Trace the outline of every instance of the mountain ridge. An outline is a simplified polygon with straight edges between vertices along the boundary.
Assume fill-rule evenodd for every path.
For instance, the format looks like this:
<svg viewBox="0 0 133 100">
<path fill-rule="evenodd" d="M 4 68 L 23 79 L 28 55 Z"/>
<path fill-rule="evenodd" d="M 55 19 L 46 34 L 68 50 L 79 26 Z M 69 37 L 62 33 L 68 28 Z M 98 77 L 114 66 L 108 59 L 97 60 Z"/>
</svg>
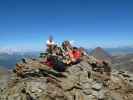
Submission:
<svg viewBox="0 0 133 100">
<path fill-rule="evenodd" d="M 98 59 L 102 60 L 106 60 L 110 62 L 112 62 L 112 56 L 102 48 L 101 47 L 97 47 L 89 53 L 91 54 L 89 55 L 93 56 Z"/>
</svg>

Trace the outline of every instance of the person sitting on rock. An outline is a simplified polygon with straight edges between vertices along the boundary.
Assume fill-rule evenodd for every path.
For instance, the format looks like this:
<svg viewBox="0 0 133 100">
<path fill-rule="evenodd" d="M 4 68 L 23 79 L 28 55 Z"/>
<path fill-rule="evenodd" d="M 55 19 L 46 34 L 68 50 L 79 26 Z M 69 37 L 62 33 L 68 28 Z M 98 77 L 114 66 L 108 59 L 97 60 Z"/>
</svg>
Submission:
<svg viewBox="0 0 133 100">
<path fill-rule="evenodd" d="M 72 47 L 69 41 L 67 40 L 63 42 L 62 45 L 63 48 L 65 52 L 68 52 L 72 50 Z"/>
<path fill-rule="evenodd" d="M 46 51 L 49 53 L 52 53 L 53 47 L 55 46 L 55 42 L 53 41 L 53 37 L 51 36 L 50 35 L 49 40 L 46 41 L 47 49 Z"/>
<path fill-rule="evenodd" d="M 81 58 L 81 53 L 77 47 L 73 47 L 73 49 L 72 50 L 68 52 L 68 55 L 70 60 L 70 64 L 76 64 L 80 62 Z"/>
<path fill-rule="evenodd" d="M 51 35 L 49 38 L 50 39 L 46 41 L 46 43 L 48 47 L 54 45 L 55 45 L 55 41 L 54 43 L 53 38 Z"/>
<path fill-rule="evenodd" d="M 54 48 L 53 52 L 54 51 L 53 55 L 56 56 L 57 56 L 58 60 L 59 60 L 64 63 L 65 66 L 67 66 L 71 63 L 70 59 L 68 55 L 63 55 L 63 53 L 60 47 L 58 47 Z"/>
<path fill-rule="evenodd" d="M 50 69 L 53 69 L 60 72 L 64 72 L 66 68 L 65 65 L 65 63 L 61 60 L 57 57 L 59 56 L 52 55 L 48 55 L 50 56 L 46 56 L 48 57 L 44 59 L 46 60 L 40 63 L 47 65 Z"/>
<path fill-rule="evenodd" d="M 61 56 L 59 57 L 63 56 L 61 49 L 61 48 L 56 45 L 55 45 L 53 49 L 52 55 Z"/>
<path fill-rule="evenodd" d="M 40 62 L 45 65 L 46 65 L 50 68 L 53 68 L 54 64 L 51 58 L 51 55 L 47 55 L 49 56 L 46 56 L 43 62 Z"/>
<path fill-rule="evenodd" d="M 73 47 L 73 51 L 72 52 L 73 56 L 73 60 L 72 60 L 74 64 L 76 64 L 80 62 L 81 60 L 81 54 L 80 50 L 76 47 Z"/>
<path fill-rule="evenodd" d="M 65 71 L 66 66 L 65 68 L 66 64 L 63 60 L 63 56 L 61 52 L 61 49 L 56 45 L 53 47 L 52 54 L 47 57 L 47 60 L 46 58 L 44 64 L 48 65 L 51 69 L 52 68 L 57 71 L 61 72 Z"/>
<path fill-rule="evenodd" d="M 63 61 L 66 65 L 70 65 L 71 64 L 71 60 L 70 56 L 74 56 L 72 54 L 72 47 L 69 41 L 68 42 L 67 40 L 63 42 L 61 47 L 61 51 L 63 56 Z"/>
</svg>

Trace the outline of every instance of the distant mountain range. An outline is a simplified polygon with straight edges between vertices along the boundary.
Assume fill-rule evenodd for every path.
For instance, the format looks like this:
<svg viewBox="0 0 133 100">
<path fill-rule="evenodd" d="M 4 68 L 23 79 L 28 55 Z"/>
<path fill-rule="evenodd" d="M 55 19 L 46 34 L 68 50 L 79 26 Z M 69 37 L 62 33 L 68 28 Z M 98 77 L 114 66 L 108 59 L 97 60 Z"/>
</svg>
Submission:
<svg viewBox="0 0 133 100">
<path fill-rule="evenodd" d="M 27 58 L 34 58 L 38 57 L 40 52 L 26 52 L 24 53 L 20 52 L 16 52 L 11 54 L 5 53 L 0 53 L 0 66 L 8 68 L 11 68 L 15 66 L 16 62 L 19 62 L 21 59 L 26 57 Z"/>
<path fill-rule="evenodd" d="M 106 59 L 111 60 L 113 61 L 113 65 L 116 65 L 113 67 L 117 67 L 119 70 L 120 66 L 122 66 L 121 68 L 125 66 L 127 67 L 127 69 L 128 69 L 132 68 L 133 69 L 132 67 L 131 67 L 133 64 L 133 48 L 131 47 L 111 48 L 101 48 L 99 47 L 95 49 L 87 49 L 87 50 L 89 54 L 95 56 L 97 58 L 102 59 Z M 41 51 L 34 52 L 36 51 L 30 52 L 18 52 L 6 53 L 6 50 L 4 54 L 4 52 L 0 52 L 0 66 L 7 68 L 11 68 L 15 66 L 16 62 L 19 62 L 21 59 L 26 57 L 27 58 L 34 58 L 39 57 L 39 55 Z M 129 66 L 131 68 L 128 68 Z M 131 54 L 132 56 L 130 56 Z"/>
<path fill-rule="evenodd" d="M 133 53 L 133 47 L 124 47 L 110 48 L 103 48 L 102 46 L 103 49 L 111 55 L 113 56 L 118 55 L 130 54 Z M 91 50 L 94 50 L 94 47 L 93 49 L 91 48 L 92 49 L 87 49 L 87 50 L 89 53 L 93 51 Z"/>
<path fill-rule="evenodd" d="M 113 50 L 114 55 L 110 55 L 107 51 L 108 50 L 98 47 L 96 48 L 90 52 L 90 56 L 91 55 L 97 58 L 98 59 L 103 60 L 107 60 L 111 62 L 112 62 L 112 68 L 119 70 L 126 71 L 124 70 L 131 72 L 133 72 L 133 51 L 131 51 L 127 49 L 121 49 L 124 51 L 119 51 L 117 48 L 117 52 L 114 52 L 116 50 Z M 125 52 L 126 51 L 128 52 Z"/>
<path fill-rule="evenodd" d="M 117 48 L 104 48 L 106 51 L 112 55 L 120 55 L 129 54 L 133 53 L 133 47 L 121 47 Z"/>
</svg>

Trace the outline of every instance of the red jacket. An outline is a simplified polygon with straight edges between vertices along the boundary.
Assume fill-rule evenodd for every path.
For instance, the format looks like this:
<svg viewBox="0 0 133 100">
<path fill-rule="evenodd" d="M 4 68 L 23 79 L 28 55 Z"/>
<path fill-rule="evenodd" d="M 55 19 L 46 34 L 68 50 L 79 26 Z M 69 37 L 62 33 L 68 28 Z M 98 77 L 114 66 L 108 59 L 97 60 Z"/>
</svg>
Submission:
<svg viewBox="0 0 133 100">
<path fill-rule="evenodd" d="M 80 59 L 81 57 L 81 52 L 78 50 L 73 52 L 73 57 L 76 59 Z"/>
</svg>

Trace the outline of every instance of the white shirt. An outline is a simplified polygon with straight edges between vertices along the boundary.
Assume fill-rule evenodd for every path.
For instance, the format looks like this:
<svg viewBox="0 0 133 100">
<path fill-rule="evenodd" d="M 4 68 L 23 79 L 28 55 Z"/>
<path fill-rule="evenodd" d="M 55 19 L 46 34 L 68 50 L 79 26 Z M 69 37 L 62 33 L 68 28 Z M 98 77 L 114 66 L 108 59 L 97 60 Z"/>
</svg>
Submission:
<svg viewBox="0 0 133 100">
<path fill-rule="evenodd" d="M 48 39 L 46 42 L 47 45 L 54 45 L 56 43 L 54 41 L 50 42 Z"/>
</svg>

